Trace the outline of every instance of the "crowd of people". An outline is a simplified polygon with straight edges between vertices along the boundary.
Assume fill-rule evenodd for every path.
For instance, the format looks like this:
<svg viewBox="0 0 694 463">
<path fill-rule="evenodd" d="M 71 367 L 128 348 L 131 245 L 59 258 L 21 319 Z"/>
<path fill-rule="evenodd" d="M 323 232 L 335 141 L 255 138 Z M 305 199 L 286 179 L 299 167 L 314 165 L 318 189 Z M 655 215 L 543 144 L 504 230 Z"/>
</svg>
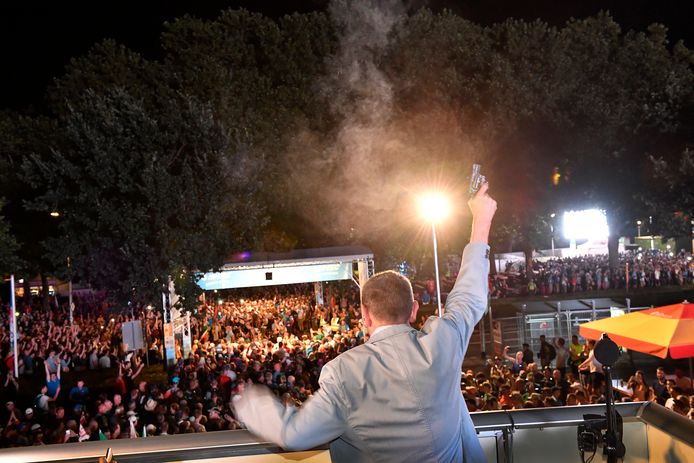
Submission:
<svg viewBox="0 0 694 463">
<path fill-rule="evenodd" d="M 192 346 L 188 354 L 177 344 L 175 365 L 168 369 L 166 380 L 144 380 L 146 360 L 155 365 L 163 360 L 162 319 L 158 311 L 146 309 L 117 315 L 106 303 L 90 301 L 88 310 L 78 310 L 73 324 L 69 324 L 67 307 L 63 305 L 45 311 L 34 305 L 23 306 L 18 317 L 19 379 L 14 376 L 14 357 L 10 348 L 8 310 L 2 311 L 0 329 L 0 344 L 3 360 L 0 370 L 0 396 L 5 405 L 0 411 L 0 447 L 131 437 L 240 428 L 233 415 L 232 398 L 242 392 L 246 382 L 266 384 L 287 402 L 301 403 L 317 388 L 320 369 L 329 360 L 364 341 L 359 311 L 355 303 L 356 290 L 345 290 L 339 294 L 326 294 L 326 303 L 318 306 L 307 292 L 292 294 L 258 294 L 243 298 L 230 298 L 199 307 L 197 315 L 191 317 Z M 145 326 L 147 350 L 133 351 L 123 344 L 122 325 L 131 320 L 140 320 Z M 20 388 L 20 383 L 37 385 L 29 400 Z M 85 378 L 97 378 L 91 371 L 102 373 L 112 380 L 105 382 L 100 379 L 91 384 Z"/>
<path fill-rule="evenodd" d="M 568 345 L 562 337 L 550 342 L 540 335 L 540 347 L 537 353 L 533 352 L 528 344 L 524 344 L 514 355 L 510 355 L 510 346 L 506 346 L 502 355 L 487 359 L 483 352 L 484 366 L 482 371 L 467 370 L 463 376 L 463 392 L 470 411 L 510 410 L 514 409 L 595 404 L 605 402 L 605 378 L 602 366 L 593 355 L 594 341 L 581 343 L 575 334 Z M 663 367 L 657 367 L 655 380 L 649 384 L 643 371 L 637 370 L 632 376 L 613 387 L 617 401 L 654 401 L 690 419 L 694 419 L 694 392 L 691 379 L 679 369 L 674 370 L 674 374 L 668 375 Z"/>
<path fill-rule="evenodd" d="M 605 291 L 611 289 L 627 289 L 632 290 L 675 285 L 680 286 L 691 285 L 694 280 L 694 262 L 690 253 L 683 252 L 677 253 L 656 251 L 631 251 L 619 254 L 619 268 L 615 270 L 610 268 L 608 255 L 591 255 L 533 261 L 532 270 L 529 277 L 524 264 L 508 263 L 504 272 L 490 276 L 490 293 L 493 298 L 534 295 L 550 295 Z"/>
<path fill-rule="evenodd" d="M 301 405 L 317 388 L 322 366 L 339 354 L 364 342 L 368 337 L 361 322 L 357 291 L 344 287 L 326 292 L 324 304 L 316 304 L 313 294 L 306 287 L 297 287 L 293 293 L 258 292 L 231 296 L 200 305 L 198 313 L 190 318 L 192 340 L 189 353 L 178 342 L 175 363 L 163 373 L 163 325 L 159 311 L 146 309 L 119 314 L 102 300 L 76 301 L 81 308 L 71 325 L 65 303 L 46 311 L 33 304 L 23 305 L 18 316 L 19 378 L 13 377 L 14 357 L 10 351 L 7 310 L 2 311 L 0 327 L 0 349 L 4 358 L 0 370 L 0 447 L 36 445 L 237 429 L 244 427 L 234 414 L 234 401 L 249 383 L 267 385 L 285 404 Z M 590 361 L 590 346 L 582 346 L 576 339 L 566 347 L 562 339 L 553 343 L 543 340 L 536 359 L 527 345 L 513 357 L 508 349 L 502 356 L 486 359 L 481 371 L 464 371 L 460 388 L 471 411 L 598 403 L 602 396 L 598 370 Z M 656 400 L 691 419 L 694 408 L 691 386 L 682 380 L 659 379 L 657 384 L 644 385 L 643 374 L 637 373 L 629 383 L 627 400 Z M 134 320 L 143 322 L 147 348 L 135 352 L 123 344 L 122 323 Z M 20 391 L 20 382 L 34 389 Z"/>
</svg>

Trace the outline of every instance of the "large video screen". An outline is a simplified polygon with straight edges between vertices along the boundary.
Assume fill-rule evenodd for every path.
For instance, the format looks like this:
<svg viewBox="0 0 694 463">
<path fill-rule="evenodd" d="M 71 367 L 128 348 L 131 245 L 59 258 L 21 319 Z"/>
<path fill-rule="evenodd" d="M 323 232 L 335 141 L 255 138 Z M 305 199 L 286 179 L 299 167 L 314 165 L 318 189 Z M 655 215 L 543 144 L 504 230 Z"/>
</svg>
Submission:
<svg viewBox="0 0 694 463">
<path fill-rule="evenodd" d="M 605 211 L 597 209 L 589 209 L 591 210 L 571 211 L 564 212 L 563 221 L 563 233 L 565 238 L 571 240 L 583 239 L 594 240 L 606 240 L 609 235 L 609 231 Z"/>
</svg>

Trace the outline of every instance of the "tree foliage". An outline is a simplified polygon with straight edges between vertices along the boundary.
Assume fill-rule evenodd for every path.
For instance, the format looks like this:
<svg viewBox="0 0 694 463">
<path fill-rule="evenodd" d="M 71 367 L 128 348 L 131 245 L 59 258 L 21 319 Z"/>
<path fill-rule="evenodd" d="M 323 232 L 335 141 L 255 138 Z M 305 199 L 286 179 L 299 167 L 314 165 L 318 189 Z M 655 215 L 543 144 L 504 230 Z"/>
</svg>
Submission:
<svg viewBox="0 0 694 463">
<path fill-rule="evenodd" d="M 2 168 L 25 173 L 1 179 L 11 228 L 29 262 L 40 262 L 49 247 L 55 269 L 70 255 L 81 279 L 142 302 L 156 293 L 169 275 L 179 279 L 190 305 L 195 295 L 193 270 L 215 268 L 229 252 L 251 243 L 265 250 L 363 241 L 391 261 L 427 253 L 413 232 L 422 228 L 409 207 L 418 191 L 434 186 L 449 190 L 461 212 L 451 222 L 464 223 L 466 179 L 472 161 L 481 162 L 499 203 L 495 245 L 529 254 L 549 241 L 547 217 L 561 208 L 601 207 L 608 212 L 613 258 L 616 241 L 644 211 L 644 198 L 650 198 L 651 208 L 692 215 L 692 205 L 685 193 L 678 198 L 676 182 L 684 182 L 689 164 L 691 155 L 676 156 L 691 137 L 692 83 L 692 53 L 681 43 L 669 45 L 665 28 L 654 24 L 645 32 L 623 31 L 606 13 L 570 22 L 558 29 L 541 22 L 511 20 L 485 27 L 447 11 L 436 14 L 424 8 L 408 16 L 398 11 L 369 11 L 346 2 L 336 2 L 328 13 L 297 14 L 275 19 L 242 10 L 225 12 L 210 22 L 186 16 L 164 25 L 161 60 L 149 60 L 111 40 L 97 44 L 84 56 L 75 58 L 47 92 L 51 111 L 41 118 L 0 115 Z M 48 209 L 57 207 L 63 214 L 35 236 L 18 232 L 28 217 L 46 221 Z M 653 166 L 648 155 L 654 155 L 666 184 L 669 195 L 654 195 Z M 464 240 L 449 238 L 443 225 L 441 248 L 458 250 Z M 560 169 L 561 182 L 551 182 L 553 169 Z"/>
<path fill-rule="evenodd" d="M 682 139 L 691 139 L 691 127 L 680 124 L 692 106 L 692 53 L 680 43 L 670 46 L 664 26 L 652 25 L 647 32 L 622 31 L 607 13 L 571 22 L 557 30 L 544 23 L 512 20 L 482 28 L 450 13 L 437 15 L 424 11 L 405 21 L 393 44 L 394 82 L 399 91 L 398 105 L 408 116 L 431 106 L 451 108 L 452 127 L 478 151 L 472 155 L 461 150 L 458 157 L 481 161 L 500 203 L 496 233 L 513 229 L 518 251 L 540 244 L 533 238 L 538 219 L 562 208 L 600 207 L 607 211 L 611 232 L 610 245 L 611 261 L 616 262 L 616 238 L 631 233 L 635 217 L 642 216 L 645 206 L 641 198 L 651 196 L 655 188 L 648 154 L 675 151 Z M 554 186 L 551 180 L 554 167 L 561 173 L 561 182 Z M 465 175 L 455 169 L 445 169 L 455 181 Z"/>
<path fill-rule="evenodd" d="M 60 135 L 53 120 L 43 116 L 30 117 L 13 112 L 1 112 L 0 117 L 0 131 L 4 134 L 0 141 L 0 197 L 5 199 L 4 213 L 8 226 L 8 230 L 17 246 L 15 253 L 22 258 L 12 260 L 12 266 L 8 270 L 28 280 L 40 273 L 52 272 L 54 268 L 53 264 L 46 256 L 46 241 L 57 233 L 56 224 L 46 212 L 40 212 L 26 208 L 26 203 L 33 200 L 44 192 L 41 186 L 33 187 L 26 182 L 22 170 L 23 159 L 32 154 L 39 157 L 50 156 L 50 146 L 59 141 Z"/>
<path fill-rule="evenodd" d="M 646 204 L 650 207 L 649 211 L 655 219 L 657 225 L 663 235 L 671 237 L 689 237 L 694 231 L 694 193 L 689 186 L 694 175 L 694 150 L 686 149 L 677 156 L 651 158 L 655 173 L 654 178 L 659 188 L 654 189 L 654 194 L 643 198 Z"/>
<path fill-rule="evenodd" d="M 17 252 L 19 249 L 19 245 L 16 239 L 11 233 L 9 224 L 1 214 L 0 217 L 0 277 L 15 271 L 20 266 Z M 5 202 L 0 198 L 0 213 L 2 210 Z"/>
<path fill-rule="evenodd" d="M 99 94 L 91 89 L 70 105 L 60 121 L 66 139 L 49 160 L 31 155 L 24 167 L 32 185 L 44 185 L 45 193 L 31 204 L 36 208 L 45 210 L 47 204 L 56 204 L 60 213 L 60 236 L 51 241 L 54 262 L 63 262 L 71 256 L 75 273 L 94 287 L 110 289 L 133 302 L 150 302 L 172 274 L 183 283 L 176 289 L 190 307 L 195 304 L 197 270 L 206 271 L 219 266 L 228 251 L 252 241 L 253 232 L 261 223 L 262 212 L 253 199 L 256 184 L 253 167 L 246 153 L 230 151 L 227 131 L 215 118 L 208 106 L 184 95 L 173 101 L 158 101 L 160 111 L 165 104 L 169 107 L 166 118 L 154 116 L 142 101 L 118 88 Z"/>
</svg>

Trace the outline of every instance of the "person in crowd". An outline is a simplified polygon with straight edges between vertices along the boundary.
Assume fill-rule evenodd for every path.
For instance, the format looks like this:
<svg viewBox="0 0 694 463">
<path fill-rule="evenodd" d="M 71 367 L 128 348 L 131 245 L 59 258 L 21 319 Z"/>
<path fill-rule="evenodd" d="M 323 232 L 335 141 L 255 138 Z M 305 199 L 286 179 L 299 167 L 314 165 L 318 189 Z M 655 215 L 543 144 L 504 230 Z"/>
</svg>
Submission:
<svg viewBox="0 0 694 463">
<path fill-rule="evenodd" d="M 62 369 L 58 363 L 57 371 L 51 372 L 48 362 L 46 362 L 45 365 L 47 394 L 50 400 L 54 401 L 57 400 L 61 388 L 60 384 L 61 372 Z"/>
<path fill-rule="evenodd" d="M 664 406 L 667 399 L 671 397 L 668 392 L 665 371 L 663 367 L 658 367 L 656 370 L 656 381 L 652 385 L 654 400 L 659 404 Z"/>
<path fill-rule="evenodd" d="M 534 354 L 530 347 L 528 343 L 523 343 L 522 346 L 522 352 L 523 356 L 522 359 L 522 363 L 526 365 L 530 364 L 534 362 Z"/>
<path fill-rule="evenodd" d="M 518 374 L 523 369 L 525 364 L 523 358 L 524 360 L 524 355 L 522 351 L 516 352 L 515 356 L 509 356 L 510 346 L 506 346 L 504 349 L 503 354 L 504 359 L 509 362 L 511 371 L 514 374 Z"/>
<path fill-rule="evenodd" d="M 556 356 L 556 351 L 553 345 L 546 341 L 545 335 L 540 335 L 540 348 L 539 355 L 541 366 L 542 368 L 549 367 L 551 362 Z"/>
<path fill-rule="evenodd" d="M 641 370 L 637 370 L 634 375 L 629 378 L 627 382 L 627 389 L 631 391 L 629 395 L 631 401 L 641 401 L 654 400 L 654 394 L 652 389 L 646 384 L 643 372 Z"/>
<path fill-rule="evenodd" d="M 569 352 L 565 347 L 565 340 L 561 337 L 554 340 L 555 356 L 555 368 L 559 370 L 562 374 L 566 374 L 568 362 L 570 356 Z"/>
<path fill-rule="evenodd" d="M 85 386 L 84 380 L 80 379 L 77 383 L 69 392 L 68 396 L 73 405 L 79 404 L 84 406 L 88 400 L 89 396 L 89 388 Z"/>
<path fill-rule="evenodd" d="M 44 385 L 41 389 L 39 394 L 35 397 L 34 402 L 34 406 L 38 412 L 45 415 L 45 414 L 49 413 L 50 409 L 50 402 L 53 400 L 48 395 L 48 386 Z"/>
<path fill-rule="evenodd" d="M 675 384 L 681 389 L 686 392 L 692 392 L 692 379 L 684 375 L 683 369 L 675 369 Z"/>
<path fill-rule="evenodd" d="M 584 346 L 580 343 L 577 335 L 572 335 L 571 342 L 569 348 L 569 353 L 570 357 L 568 361 L 572 373 L 577 376 L 578 374 L 578 366 L 585 360 L 584 353 Z"/>
<path fill-rule="evenodd" d="M 584 370 L 589 370 L 589 380 L 587 386 L 588 394 L 593 394 L 600 395 L 604 384 L 604 374 L 602 364 L 596 359 L 594 354 L 595 342 L 594 340 L 589 340 L 587 346 L 589 350 L 588 358 L 583 363 L 579 365 L 579 371 Z"/>
</svg>

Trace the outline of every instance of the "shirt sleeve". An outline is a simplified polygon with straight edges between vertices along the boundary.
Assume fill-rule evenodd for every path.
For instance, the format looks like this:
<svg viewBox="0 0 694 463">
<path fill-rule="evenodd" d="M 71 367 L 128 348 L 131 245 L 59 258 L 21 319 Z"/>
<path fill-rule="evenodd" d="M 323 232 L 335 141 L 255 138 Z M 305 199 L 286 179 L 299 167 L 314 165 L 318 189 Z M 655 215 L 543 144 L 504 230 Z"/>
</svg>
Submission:
<svg viewBox="0 0 694 463">
<path fill-rule="evenodd" d="M 299 410 L 293 406 L 285 407 L 266 387 L 252 386 L 247 389 L 243 396 L 235 405 L 238 418 L 244 423 L 251 432 L 264 439 L 274 443 L 287 450 L 300 450 L 309 449 L 329 442 L 343 434 L 346 425 L 339 402 L 341 395 L 338 384 L 330 367 L 325 365 L 320 378 L 320 389 L 309 398 Z"/>
<path fill-rule="evenodd" d="M 443 319 L 452 322 L 461 336 L 461 340 L 464 346 L 468 345 L 473 329 L 483 316 L 487 307 L 489 263 L 489 246 L 483 243 L 472 242 L 468 244 L 464 251 L 460 270 L 454 287 L 447 297 Z"/>
</svg>

